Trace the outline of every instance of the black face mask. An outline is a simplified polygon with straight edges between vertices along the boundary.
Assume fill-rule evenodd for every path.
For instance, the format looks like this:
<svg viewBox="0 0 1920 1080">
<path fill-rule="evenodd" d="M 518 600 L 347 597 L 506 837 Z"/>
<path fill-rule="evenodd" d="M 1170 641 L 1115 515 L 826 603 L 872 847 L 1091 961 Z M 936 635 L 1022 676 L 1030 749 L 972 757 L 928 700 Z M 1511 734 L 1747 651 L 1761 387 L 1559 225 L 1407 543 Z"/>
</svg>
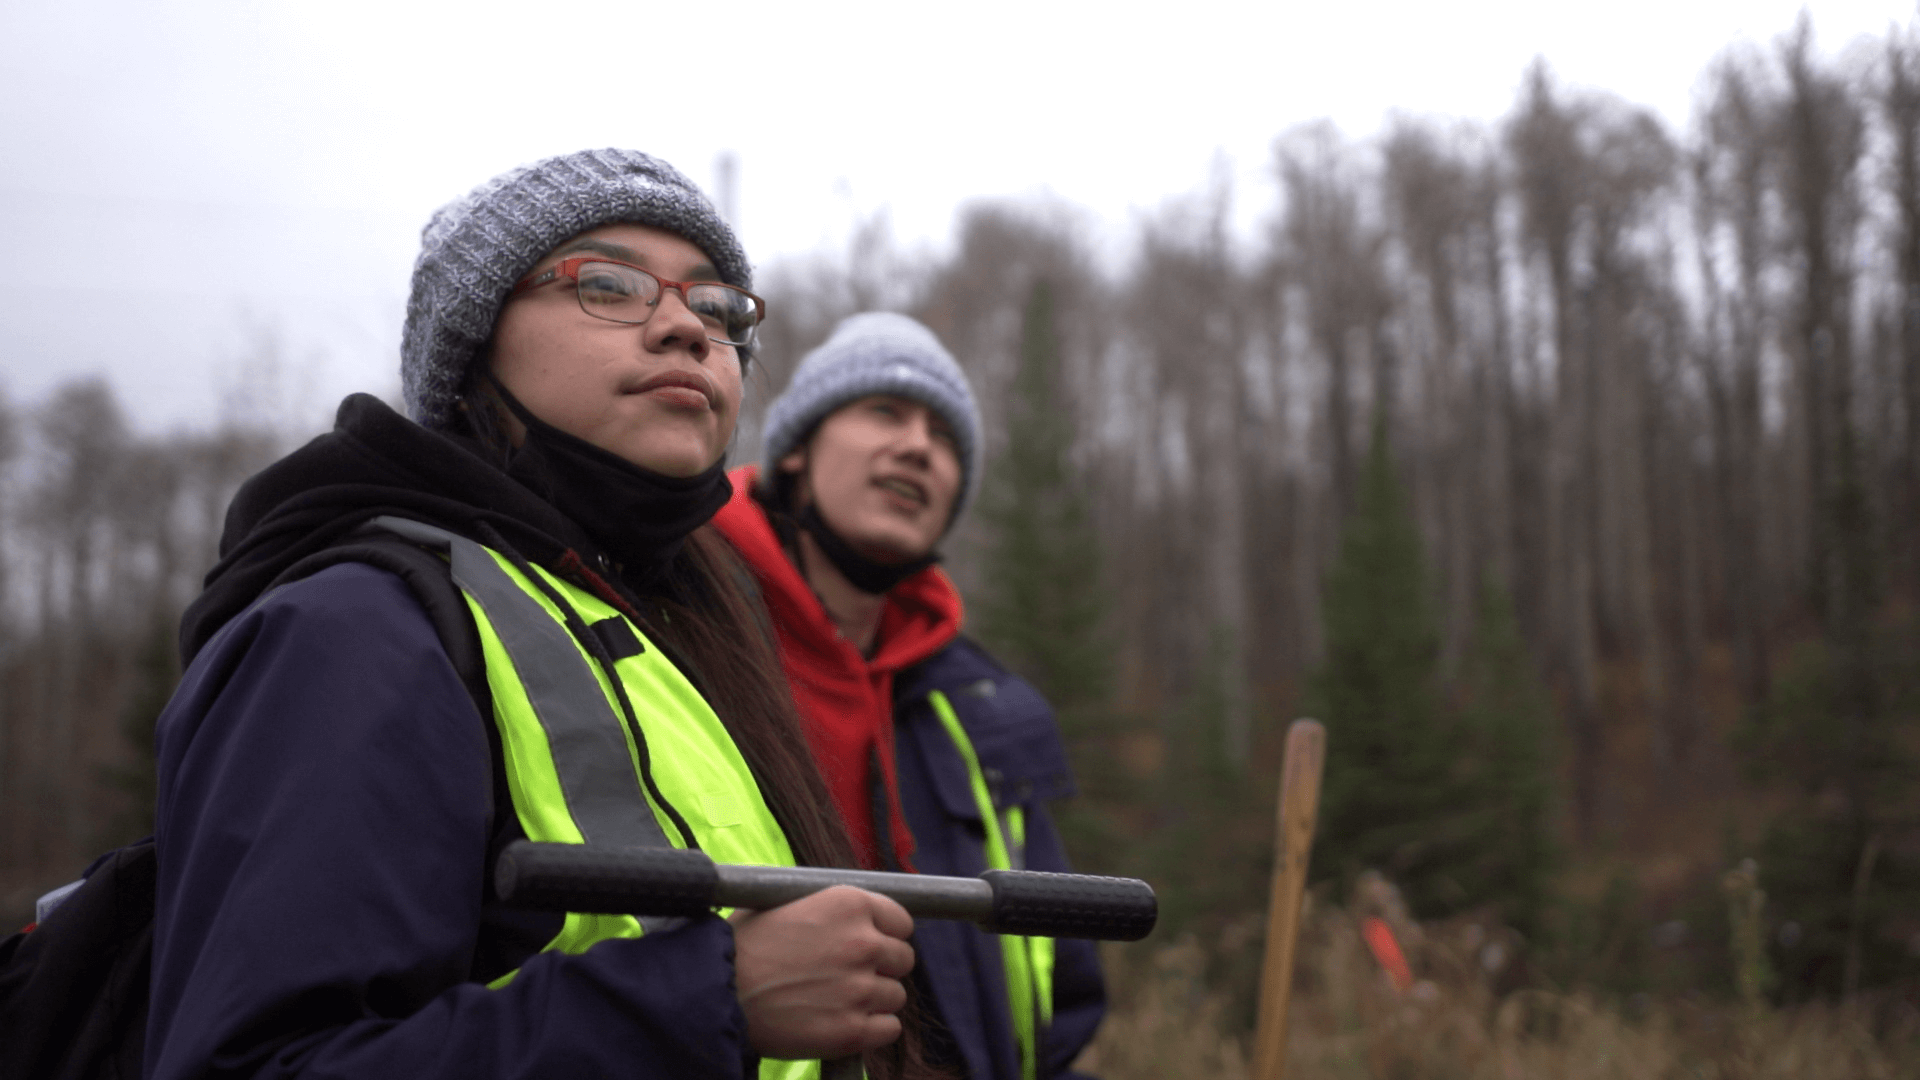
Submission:
<svg viewBox="0 0 1920 1080">
<path fill-rule="evenodd" d="M 691 531 L 708 522 L 731 497 L 732 489 L 722 461 L 693 477 L 675 478 L 647 470 L 538 419 L 489 374 L 494 391 L 526 428 L 524 442 L 511 453 L 506 472 L 582 527 L 631 580 L 650 578 L 670 561 Z"/>
<path fill-rule="evenodd" d="M 882 563 L 864 556 L 833 530 L 819 513 L 813 503 L 808 503 L 797 515 L 797 524 L 812 535 L 830 563 L 854 586 L 864 592 L 875 595 L 883 594 L 904 580 L 939 562 L 941 557 L 935 552 L 896 563 Z"/>
</svg>

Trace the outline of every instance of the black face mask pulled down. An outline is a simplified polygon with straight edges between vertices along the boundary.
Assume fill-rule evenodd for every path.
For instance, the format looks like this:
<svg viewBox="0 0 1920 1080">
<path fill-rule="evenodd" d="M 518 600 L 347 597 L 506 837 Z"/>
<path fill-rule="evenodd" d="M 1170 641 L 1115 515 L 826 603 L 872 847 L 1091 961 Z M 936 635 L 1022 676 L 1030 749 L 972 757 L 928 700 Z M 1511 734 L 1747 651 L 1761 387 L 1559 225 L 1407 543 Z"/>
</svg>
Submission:
<svg viewBox="0 0 1920 1080">
<path fill-rule="evenodd" d="M 711 519 L 729 500 L 733 491 L 722 461 L 689 478 L 674 478 L 648 470 L 540 420 L 495 380 L 492 389 L 526 428 L 523 443 L 511 453 L 505 472 L 577 523 L 621 568 L 623 574 L 647 580 L 666 566 L 691 532 Z"/>
<path fill-rule="evenodd" d="M 849 582 L 862 591 L 874 595 L 884 594 L 902 581 L 939 562 L 941 558 L 937 552 L 895 563 L 882 563 L 864 556 L 833 530 L 810 501 L 797 515 L 797 523 L 813 537 L 828 560 Z"/>
</svg>

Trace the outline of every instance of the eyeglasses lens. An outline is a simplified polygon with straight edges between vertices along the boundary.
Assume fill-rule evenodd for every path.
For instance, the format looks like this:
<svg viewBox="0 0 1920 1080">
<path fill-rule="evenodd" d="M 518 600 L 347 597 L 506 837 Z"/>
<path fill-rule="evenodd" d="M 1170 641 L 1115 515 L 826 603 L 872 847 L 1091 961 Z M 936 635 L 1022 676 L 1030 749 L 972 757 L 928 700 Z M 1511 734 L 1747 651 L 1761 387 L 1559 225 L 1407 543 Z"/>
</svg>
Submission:
<svg viewBox="0 0 1920 1080">
<path fill-rule="evenodd" d="M 586 262 L 578 268 L 578 293 L 581 305 L 591 315 L 628 324 L 645 322 L 657 307 L 663 287 L 657 277 L 635 268 L 612 263 Z M 758 307 L 751 295 L 730 286 L 714 283 L 687 284 L 684 295 L 689 308 L 705 325 L 711 338 L 738 346 L 750 345 L 758 318 Z"/>
<path fill-rule="evenodd" d="M 645 321 L 658 301 L 661 287 L 657 279 L 632 268 L 608 263 L 587 262 L 579 266 L 578 291 L 581 304 L 590 314 L 616 321 L 637 323 Z"/>
<path fill-rule="evenodd" d="M 746 345 L 751 342 L 759 311 L 751 296 L 735 288 L 716 284 L 698 284 L 687 287 L 688 306 L 708 326 L 711 335 L 735 345 Z"/>
</svg>

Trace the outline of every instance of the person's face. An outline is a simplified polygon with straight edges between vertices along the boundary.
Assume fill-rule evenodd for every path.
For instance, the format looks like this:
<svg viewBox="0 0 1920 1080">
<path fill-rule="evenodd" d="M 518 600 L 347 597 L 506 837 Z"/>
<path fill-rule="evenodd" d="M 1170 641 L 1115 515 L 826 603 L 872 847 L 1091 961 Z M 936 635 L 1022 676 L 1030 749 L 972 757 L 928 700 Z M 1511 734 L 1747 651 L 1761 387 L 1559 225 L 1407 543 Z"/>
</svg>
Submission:
<svg viewBox="0 0 1920 1080">
<path fill-rule="evenodd" d="M 846 404 L 823 420 L 806 446 L 782 458 L 779 468 L 798 477 L 798 499 L 812 502 L 833 530 L 863 554 L 880 561 L 898 561 L 927 554 L 944 533 L 961 483 L 961 469 L 954 432 L 940 415 L 919 402 L 889 395 L 874 395 Z"/>
<path fill-rule="evenodd" d="M 711 341 L 705 327 L 676 290 L 664 290 L 652 317 L 638 325 L 610 321 L 587 314 L 578 302 L 575 283 L 563 277 L 512 297 L 502 310 L 494 330 L 491 364 L 494 377 L 538 418 L 645 469 L 673 477 L 693 476 L 717 463 L 733 435 L 742 391 L 741 364 L 735 348 Z M 663 229 L 619 223 L 591 230 L 557 247 L 529 272 L 535 275 L 568 255 L 597 254 L 637 265 L 668 279 L 693 282 L 721 280 L 710 259 L 692 243 Z M 516 442 L 522 435 L 519 424 L 509 421 Z"/>
</svg>

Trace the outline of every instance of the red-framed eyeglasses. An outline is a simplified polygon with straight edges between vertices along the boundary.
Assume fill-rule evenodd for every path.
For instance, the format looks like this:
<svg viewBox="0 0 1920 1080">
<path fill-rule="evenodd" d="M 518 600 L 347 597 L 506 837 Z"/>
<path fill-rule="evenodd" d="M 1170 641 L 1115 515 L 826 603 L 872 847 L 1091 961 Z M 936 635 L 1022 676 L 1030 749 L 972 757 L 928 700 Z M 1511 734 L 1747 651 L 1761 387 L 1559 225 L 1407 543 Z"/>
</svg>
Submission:
<svg viewBox="0 0 1920 1080">
<path fill-rule="evenodd" d="M 682 282 L 666 279 L 639 266 L 597 256 L 567 258 L 514 284 L 510 297 L 564 277 L 576 282 L 576 294 L 583 312 L 595 317 L 628 324 L 643 324 L 653 315 L 666 289 L 678 291 L 687 307 L 704 323 L 711 341 L 738 347 L 751 346 L 756 328 L 765 319 L 766 302 L 756 295 L 733 286 L 715 282 Z"/>
</svg>

